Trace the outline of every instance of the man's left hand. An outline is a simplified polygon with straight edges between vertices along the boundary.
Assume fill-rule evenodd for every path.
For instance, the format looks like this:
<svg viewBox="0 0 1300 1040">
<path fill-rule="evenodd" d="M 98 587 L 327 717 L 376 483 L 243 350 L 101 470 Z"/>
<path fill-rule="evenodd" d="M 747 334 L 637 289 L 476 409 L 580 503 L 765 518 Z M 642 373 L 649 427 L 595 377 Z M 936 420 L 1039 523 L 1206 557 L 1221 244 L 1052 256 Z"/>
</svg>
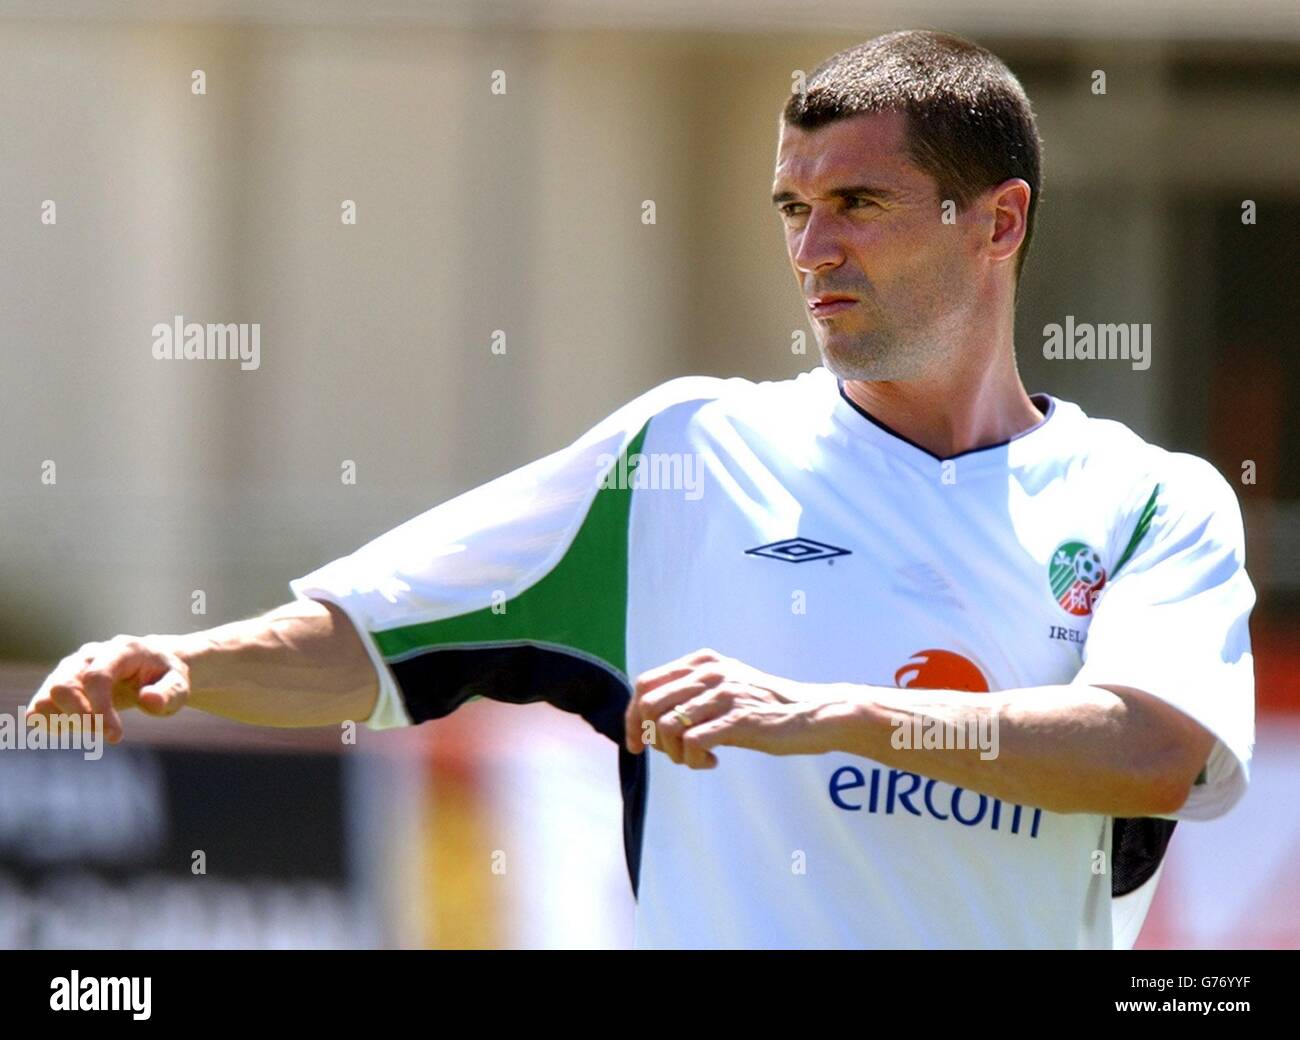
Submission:
<svg viewBox="0 0 1300 1040">
<path fill-rule="evenodd" d="M 811 684 L 771 675 L 705 648 L 638 675 L 624 721 L 627 750 L 637 754 L 650 744 L 665 752 L 674 762 L 694 768 L 714 768 L 718 759 L 709 749 L 723 744 L 776 754 L 815 754 L 831 750 L 823 728 L 817 724 L 828 703 Z"/>
</svg>

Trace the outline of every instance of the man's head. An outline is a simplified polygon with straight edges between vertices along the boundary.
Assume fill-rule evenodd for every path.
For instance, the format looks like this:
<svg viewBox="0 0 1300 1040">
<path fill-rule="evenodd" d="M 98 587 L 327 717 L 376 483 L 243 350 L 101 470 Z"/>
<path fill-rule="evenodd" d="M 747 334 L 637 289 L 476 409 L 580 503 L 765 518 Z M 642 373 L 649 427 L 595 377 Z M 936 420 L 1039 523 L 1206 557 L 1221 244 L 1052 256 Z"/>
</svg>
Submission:
<svg viewBox="0 0 1300 1040">
<path fill-rule="evenodd" d="M 857 299 L 851 306 L 813 318 L 826 366 L 845 379 L 908 379 L 945 362 L 974 322 L 990 320 L 989 308 L 997 298 L 1012 302 L 1032 233 L 1041 180 L 1040 145 L 1033 112 L 1019 82 L 996 56 L 961 38 L 925 30 L 890 33 L 830 57 L 808 77 L 804 89 L 791 95 L 782 113 L 773 198 L 784 222 L 791 262 L 806 298 L 840 293 Z"/>
</svg>

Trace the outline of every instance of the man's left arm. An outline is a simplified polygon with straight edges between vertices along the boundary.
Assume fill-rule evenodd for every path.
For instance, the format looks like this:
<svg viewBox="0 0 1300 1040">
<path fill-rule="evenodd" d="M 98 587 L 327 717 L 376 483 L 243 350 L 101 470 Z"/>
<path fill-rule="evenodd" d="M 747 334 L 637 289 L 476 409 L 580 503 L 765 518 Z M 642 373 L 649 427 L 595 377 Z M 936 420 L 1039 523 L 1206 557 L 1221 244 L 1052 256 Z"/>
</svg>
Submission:
<svg viewBox="0 0 1300 1040">
<path fill-rule="evenodd" d="M 718 761 L 710 749 L 727 745 L 780 754 L 848 752 L 994 796 L 1059 812 L 1208 819 L 1228 811 L 1245 792 L 1254 737 L 1254 678 L 1248 623 L 1256 595 L 1246 573 L 1240 508 L 1231 487 L 1209 464 L 1192 455 L 1164 455 L 1160 481 L 1129 508 L 1128 542 L 1095 606 L 1080 669 L 1070 683 L 979 693 L 838 683 L 810 684 L 774 676 L 705 649 L 638 676 L 627 716 L 627 746 L 634 752 L 652 743 L 683 765 L 709 769 Z M 968 737 L 960 750 L 945 734 Z"/>
<path fill-rule="evenodd" d="M 629 714 L 627 747 L 634 752 L 651 743 L 677 762 L 695 768 L 713 768 L 718 762 L 711 749 L 730 745 L 777 755 L 846 752 L 988 795 L 1057 812 L 1087 812 L 1117 816 L 1164 815 L 1182 806 L 1215 741 L 1211 733 L 1174 707 L 1143 692 L 1118 686 L 1052 685 L 988 693 L 890 688 L 846 683 L 810 684 L 766 674 L 706 648 L 640 677 Z"/>
</svg>

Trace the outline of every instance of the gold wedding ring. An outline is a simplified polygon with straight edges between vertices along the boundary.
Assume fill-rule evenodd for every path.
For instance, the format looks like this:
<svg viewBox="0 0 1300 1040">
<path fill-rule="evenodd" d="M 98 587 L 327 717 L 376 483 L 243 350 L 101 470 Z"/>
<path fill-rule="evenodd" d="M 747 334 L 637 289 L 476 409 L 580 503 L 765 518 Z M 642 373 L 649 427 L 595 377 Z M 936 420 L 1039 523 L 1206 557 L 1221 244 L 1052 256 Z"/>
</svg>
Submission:
<svg viewBox="0 0 1300 1040">
<path fill-rule="evenodd" d="M 675 707 L 673 711 L 674 716 L 680 720 L 687 729 L 692 726 L 693 722 L 689 715 L 680 707 Z"/>
</svg>

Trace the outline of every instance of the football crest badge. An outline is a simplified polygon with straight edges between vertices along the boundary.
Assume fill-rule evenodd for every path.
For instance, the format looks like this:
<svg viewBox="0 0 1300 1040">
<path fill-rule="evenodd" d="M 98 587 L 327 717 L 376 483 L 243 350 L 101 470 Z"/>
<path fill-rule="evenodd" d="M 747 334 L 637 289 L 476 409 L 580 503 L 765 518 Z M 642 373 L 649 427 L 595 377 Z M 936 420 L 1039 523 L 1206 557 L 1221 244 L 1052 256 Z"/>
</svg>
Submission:
<svg viewBox="0 0 1300 1040">
<path fill-rule="evenodd" d="M 1106 573 L 1099 553 L 1087 544 L 1077 541 L 1067 541 L 1059 546 L 1053 554 L 1049 567 L 1049 585 L 1053 596 L 1064 610 L 1075 616 L 1086 616 L 1091 613 L 1096 599 L 1106 581 Z"/>
</svg>

